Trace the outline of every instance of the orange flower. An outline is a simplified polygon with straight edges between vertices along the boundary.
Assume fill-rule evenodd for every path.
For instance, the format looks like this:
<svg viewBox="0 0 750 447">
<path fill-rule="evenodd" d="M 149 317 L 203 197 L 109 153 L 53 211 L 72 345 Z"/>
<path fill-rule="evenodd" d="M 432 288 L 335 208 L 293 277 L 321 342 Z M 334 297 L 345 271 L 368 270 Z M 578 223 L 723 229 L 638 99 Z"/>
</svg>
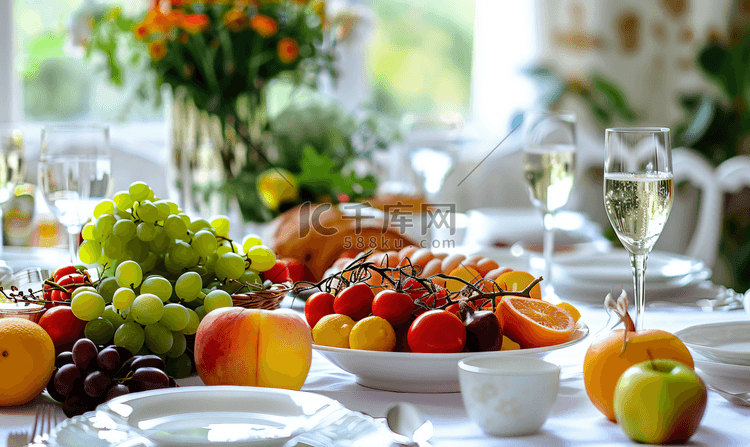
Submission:
<svg viewBox="0 0 750 447">
<path fill-rule="evenodd" d="M 248 22 L 246 13 L 243 10 L 234 8 L 226 12 L 223 17 L 222 20 L 225 25 L 229 30 L 234 32 L 238 32 L 242 30 L 246 27 Z"/>
<path fill-rule="evenodd" d="M 299 54 L 299 46 L 295 39 L 289 38 L 282 38 L 278 43 L 277 48 L 277 52 L 280 60 L 284 63 L 288 64 L 294 62 L 298 58 Z"/>
<path fill-rule="evenodd" d="M 257 14 L 250 20 L 250 24 L 251 28 L 257 32 L 260 36 L 266 38 L 270 37 L 274 35 L 278 32 L 278 25 L 276 21 L 269 17 L 261 14 Z"/>
<path fill-rule="evenodd" d="M 149 43 L 148 46 L 149 54 L 152 60 L 156 62 L 160 61 L 164 59 L 167 53 L 167 47 L 166 43 L 162 40 L 158 40 Z"/>
<path fill-rule="evenodd" d="M 195 34 L 200 33 L 204 31 L 209 27 L 210 23 L 208 16 L 204 14 L 192 14 L 184 16 L 182 21 L 181 26 L 184 30 L 191 34 Z"/>
<path fill-rule="evenodd" d="M 145 41 L 147 37 L 151 34 L 149 29 L 145 24 L 141 23 L 134 26 L 133 31 L 133 33 L 136 39 L 140 41 Z"/>
<path fill-rule="evenodd" d="M 142 24 L 146 25 L 151 32 L 158 32 L 163 34 L 167 34 L 174 28 L 174 24 L 170 18 L 159 9 L 153 9 L 148 11 L 142 23 Z"/>
</svg>

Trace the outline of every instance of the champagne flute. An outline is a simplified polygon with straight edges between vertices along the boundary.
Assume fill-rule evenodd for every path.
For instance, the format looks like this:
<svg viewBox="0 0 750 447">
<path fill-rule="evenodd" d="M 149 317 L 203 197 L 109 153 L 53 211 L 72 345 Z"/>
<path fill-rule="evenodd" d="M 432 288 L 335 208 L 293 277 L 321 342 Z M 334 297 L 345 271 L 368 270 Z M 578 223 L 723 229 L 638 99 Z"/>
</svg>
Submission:
<svg viewBox="0 0 750 447">
<path fill-rule="evenodd" d="M 551 275 L 552 259 L 554 248 L 554 218 L 557 211 L 566 204 L 574 183 L 576 164 L 576 155 L 575 114 L 571 112 L 557 112 L 531 111 L 523 115 L 523 140 L 524 172 L 532 204 L 542 212 L 544 232 L 543 247 L 544 271 L 543 277 L 546 281 L 545 296 L 554 294 Z"/>
<path fill-rule="evenodd" d="M 24 144 L 23 136 L 21 132 L 11 124 L 7 123 L 0 123 L 0 205 L 13 198 L 17 184 L 22 180 L 25 173 Z M 3 226 L 2 211 L 0 208 L 0 254 L 2 251 L 2 230 Z"/>
<path fill-rule="evenodd" d="M 666 128 L 607 128 L 605 137 L 606 153 L 604 176 L 604 198 L 606 213 L 619 239 L 630 254 L 633 271 L 635 296 L 635 330 L 642 330 L 645 304 L 645 274 L 648 255 L 659 237 L 668 218 L 673 203 L 673 181 L 670 130 Z"/>
<path fill-rule="evenodd" d="M 71 263 L 77 263 L 78 234 L 91 217 L 97 203 L 111 194 L 113 185 L 112 180 L 109 141 L 109 130 L 106 126 L 92 125 L 72 125 L 68 126 L 49 126 L 43 128 L 39 164 L 39 185 L 45 201 L 52 212 L 68 231 Z"/>
</svg>

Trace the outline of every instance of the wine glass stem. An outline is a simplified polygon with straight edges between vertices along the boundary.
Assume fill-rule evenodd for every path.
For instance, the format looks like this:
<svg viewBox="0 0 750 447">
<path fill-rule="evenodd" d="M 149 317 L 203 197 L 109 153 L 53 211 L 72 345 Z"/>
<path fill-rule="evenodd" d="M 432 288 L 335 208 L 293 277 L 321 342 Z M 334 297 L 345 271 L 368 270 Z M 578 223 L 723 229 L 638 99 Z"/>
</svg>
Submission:
<svg viewBox="0 0 750 447">
<path fill-rule="evenodd" d="M 78 264 L 77 254 L 78 248 L 78 236 L 80 231 L 80 227 L 68 227 L 67 229 L 69 236 L 69 246 L 70 260 L 73 265 Z"/>
<path fill-rule="evenodd" d="M 645 307 L 645 277 L 647 254 L 631 254 L 631 260 L 633 271 L 634 284 L 635 302 L 635 318 L 634 322 L 636 331 L 643 329 L 643 322 Z"/>
<path fill-rule="evenodd" d="M 546 287 L 551 286 L 552 282 L 551 272 L 552 266 L 552 259 L 555 247 L 554 244 L 554 219 L 555 215 L 554 212 L 546 212 L 543 217 L 544 234 L 543 239 L 543 247 L 544 269 L 543 278 L 547 286 Z"/>
</svg>

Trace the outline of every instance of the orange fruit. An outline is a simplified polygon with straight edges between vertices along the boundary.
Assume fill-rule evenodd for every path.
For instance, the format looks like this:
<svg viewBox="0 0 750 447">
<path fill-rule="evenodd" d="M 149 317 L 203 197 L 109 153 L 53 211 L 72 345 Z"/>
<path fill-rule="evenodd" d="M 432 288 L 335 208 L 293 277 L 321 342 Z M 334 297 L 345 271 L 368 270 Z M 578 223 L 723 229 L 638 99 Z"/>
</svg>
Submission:
<svg viewBox="0 0 750 447">
<path fill-rule="evenodd" d="M 562 302 L 557 304 L 557 307 L 559 307 L 569 312 L 573 318 L 575 323 L 576 322 L 580 319 L 581 315 L 577 308 L 576 308 L 572 305 L 566 302 Z"/>
<path fill-rule="evenodd" d="M 510 291 L 522 291 L 537 278 L 529 273 L 522 271 L 515 271 L 510 271 L 502 274 L 494 280 L 499 284 L 503 282 L 506 286 L 505 290 Z M 541 299 L 541 288 L 539 282 L 531 289 L 530 294 L 531 298 Z"/>
<path fill-rule="evenodd" d="M 499 305 L 496 314 L 500 320 L 503 334 L 516 342 L 523 348 L 532 348 L 556 345 L 568 341 L 575 330 L 575 324 L 571 315 L 566 311 L 545 301 L 539 299 L 504 296 Z"/>
<path fill-rule="evenodd" d="M 612 331 L 604 337 L 593 342 L 588 349 L 584 359 L 583 370 L 585 387 L 588 395 L 593 404 L 606 416 L 612 421 L 616 421 L 613 404 L 616 385 L 621 375 L 630 367 L 638 363 L 649 360 L 649 353 L 655 359 L 673 359 L 694 368 L 693 358 L 683 342 L 669 332 L 658 330 L 629 331 L 625 352 L 622 352 L 623 342 L 623 328 Z"/>
<path fill-rule="evenodd" d="M 477 282 L 481 278 L 481 274 L 478 271 L 471 267 L 459 266 L 450 272 L 449 275 L 462 279 L 472 284 Z M 445 280 L 445 288 L 451 292 L 458 291 L 464 288 L 465 284 L 459 281 L 451 279 Z"/>
<path fill-rule="evenodd" d="M 349 336 L 349 345 L 351 349 L 355 349 L 377 351 L 393 351 L 396 345 L 396 337 L 394 329 L 388 321 L 378 316 L 369 316 L 357 322 L 352 329 Z"/>
<path fill-rule="evenodd" d="M 330 314 L 321 318 L 312 329 L 312 333 L 313 341 L 319 345 L 344 348 L 349 348 L 349 335 L 355 323 L 349 316 L 338 314 Z"/>
<path fill-rule="evenodd" d="M 41 326 L 28 320 L 17 318 L 1 318 L 0 323 L 0 406 L 12 406 L 25 404 L 33 399 L 43 391 L 52 375 L 54 370 L 55 348 L 51 338 Z"/>
</svg>

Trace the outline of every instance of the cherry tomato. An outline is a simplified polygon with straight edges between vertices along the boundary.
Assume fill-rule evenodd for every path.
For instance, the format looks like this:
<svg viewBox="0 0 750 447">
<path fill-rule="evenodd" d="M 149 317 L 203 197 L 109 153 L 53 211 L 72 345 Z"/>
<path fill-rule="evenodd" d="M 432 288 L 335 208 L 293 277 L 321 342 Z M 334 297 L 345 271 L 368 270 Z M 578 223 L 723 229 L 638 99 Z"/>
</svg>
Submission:
<svg viewBox="0 0 750 447">
<path fill-rule="evenodd" d="M 85 284 L 85 277 L 82 275 L 77 273 L 64 276 L 58 281 L 56 281 L 58 285 L 63 286 L 67 291 L 67 293 L 57 289 L 53 290 L 50 298 L 54 301 L 62 301 L 70 299 L 70 296 L 73 290 Z"/>
<path fill-rule="evenodd" d="M 317 292 L 310 296 L 305 303 L 304 311 L 305 317 L 310 327 L 313 328 L 321 318 L 334 313 L 334 302 L 335 298 L 332 294 L 325 292 Z"/>
<path fill-rule="evenodd" d="M 54 271 L 53 278 L 54 282 L 59 283 L 60 279 L 68 275 L 75 274 L 79 273 L 74 265 L 65 265 L 58 268 Z"/>
<path fill-rule="evenodd" d="M 263 272 L 264 279 L 269 280 L 273 283 L 277 283 L 290 282 L 291 280 L 288 267 L 286 263 L 280 260 L 277 260 L 272 268 L 267 271 Z"/>
<path fill-rule="evenodd" d="M 461 303 L 457 302 L 456 303 L 449 305 L 445 310 L 454 314 L 458 316 L 460 309 L 460 304 Z M 472 308 L 476 310 L 477 308 L 474 302 L 469 302 L 465 303 L 467 304 Z"/>
<path fill-rule="evenodd" d="M 358 283 L 348 287 L 341 291 L 335 299 L 333 305 L 335 313 L 346 315 L 356 321 L 364 318 L 370 315 L 372 311 L 372 303 L 374 298 L 374 294 L 370 288 L 366 283 Z"/>
<path fill-rule="evenodd" d="M 71 350 L 74 343 L 79 339 L 84 337 L 84 332 L 87 322 L 79 319 L 73 314 L 70 306 L 60 305 L 45 312 L 39 320 L 39 324 L 50 336 L 53 342 L 57 354 L 67 350 Z"/>
<path fill-rule="evenodd" d="M 428 295 L 418 300 L 424 303 L 431 307 L 436 307 L 444 305 L 447 301 L 444 297 L 448 295 L 447 289 L 439 288 L 435 293 Z M 420 315 L 426 311 L 423 307 L 417 305 L 415 315 Z"/>
<path fill-rule="evenodd" d="M 421 314 L 410 326 L 407 337 L 409 346 L 412 352 L 435 353 L 455 353 L 463 350 L 466 340 L 466 330 L 464 325 L 457 316 L 444 310 L 434 309 Z"/>
<path fill-rule="evenodd" d="M 415 307 L 414 300 L 406 293 L 397 292 L 393 290 L 383 290 L 376 295 L 372 304 L 372 311 L 373 315 L 378 316 L 386 320 L 394 326 L 407 322 L 411 317 Z"/>
</svg>

